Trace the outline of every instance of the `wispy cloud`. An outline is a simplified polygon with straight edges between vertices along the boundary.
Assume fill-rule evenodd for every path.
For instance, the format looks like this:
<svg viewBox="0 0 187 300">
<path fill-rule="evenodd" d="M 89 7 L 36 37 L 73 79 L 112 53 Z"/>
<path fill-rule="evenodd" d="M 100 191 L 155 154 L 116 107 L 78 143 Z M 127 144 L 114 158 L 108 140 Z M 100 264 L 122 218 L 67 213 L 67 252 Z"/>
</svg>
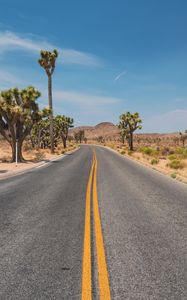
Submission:
<svg viewBox="0 0 187 300">
<path fill-rule="evenodd" d="M 119 80 L 121 77 L 126 75 L 127 74 L 127 70 L 124 70 L 124 71 L 117 75 L 114 79 L 115 82 Z"/>
<path fill-rule="evenodd" d="M 178 110 L 169 111 L 165 113 L 158 115 L 153 116 L 150 118 L 145 119 L 143 122 L 143 131 L 146 132 L 175 132 L 187 129 L 187 122 L 186 124 L 187 116 L 187 110 L 181 109 L 176 109 Z"/>
<path fill-rule="evenodd" d="M 75 64 L 89 66 L 99 66 L 100 62 L 98 58 L 92 54 L 72 49 L 64 49 L 50 43 L 40 38 L 36 38 L 35 36 L 31 36 L 27 37 L 27 36 L 20 35 L 16 33 L 8 31 L 3 31 L 5 32 L 0 32 L 0 53 L 4 53 L 10 51 L 19 50 L 28 52 L 36 54 L 38 54 L 41 49 L 45 49 L 49 50 L 58 49 L 59 53 L 60 53 L 60 57 L 59 61 L 61 61 L 61 63 L 68 64 Z"/>
<path fill-rule="evenodd" d="M 54 105 L 54 110 L 56 114 L 64 114 L 71 115 L 74 119 L 76 123 L 76 126 L 81 125 L 94 125 L 105 120 L 108 121 L 114 121 L 115 117 L 114 111 L 117 104 L 124 102 L 124 100 L 120 98 L 111 97 L 89 93 L 72 90 L 68 90 L 64 91 L 58 90 L 59 91 L 54 91 L 53 95 Z"/>
<path fill-rule="evenodd" d="M 6 88 L 12 85 L 17 85 L 24 84 L 25 82 L 24 80 L 13 74 L 3 70 L 0 70 L 0 75 L 1 89 L 4 88 Z"/>
<path fill-rule="evenodd" d="M 72 91 L 54 91 L 53 96 L 54 99 L 61 101 L 63 101 L 63 103 L 68 103 L 80 106 L 86 107 L 98 107 L 98 108 L 104 105 L 114 105 L 122 101 L 123 100 L 119 98 L 103 96 L 90 94 L 82 92 Z"/>
</svg>

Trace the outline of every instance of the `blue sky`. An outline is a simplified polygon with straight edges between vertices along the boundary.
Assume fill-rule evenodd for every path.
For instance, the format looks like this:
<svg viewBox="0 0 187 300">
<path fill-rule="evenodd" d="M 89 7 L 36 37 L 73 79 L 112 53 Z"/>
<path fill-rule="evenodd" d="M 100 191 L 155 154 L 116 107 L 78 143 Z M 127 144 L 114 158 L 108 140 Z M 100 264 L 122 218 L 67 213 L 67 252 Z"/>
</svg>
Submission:
<svg viewBox="0 0 187 300">
<path fill-rule="evenodd" d="M 53 97 L 55 113 L 65 114 L 73 117 L 76 125 L 94 125 L 103 121 L 109 121 L 117 123 L 119 115 L 126 111 L 139 112 L 143 120 L 143 132 L 169 132 L 187 129 L 187 0 L 181 0 L 90 0 L 46 1 L 0 0 L 0 90 L 15 86 L 22 87 L 33 85 L 43 93 L 40 100 L 41 106 L 47 105 L 47 77 L 37 62 L 41 48 L 50 49 L 57 48 L 60 52 L 53 80 Z"/>
</svg>

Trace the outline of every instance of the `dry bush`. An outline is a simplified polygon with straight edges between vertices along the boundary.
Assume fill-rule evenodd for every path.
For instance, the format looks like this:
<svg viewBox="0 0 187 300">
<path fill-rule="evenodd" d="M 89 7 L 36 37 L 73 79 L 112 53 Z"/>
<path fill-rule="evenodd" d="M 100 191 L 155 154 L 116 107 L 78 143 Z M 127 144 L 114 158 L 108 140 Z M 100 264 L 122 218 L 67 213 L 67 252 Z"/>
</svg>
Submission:
<svg viewBox="0 0 187 300">
<path fill-rule="evenodd" d="M 46 156 L 45 155 L 43 152 L 36 152 L 35 155 L 34 160 L 37 162 L 44 160 Z"/>
<path fill-rule="evenodd" d="M 184 163 L 180 160 L 174 159 L 176 160 L 173 160 L 169 163 L 168 164 L 169 167 L 173 169 L 183 169 L 184 167 Z"/>
</svg>

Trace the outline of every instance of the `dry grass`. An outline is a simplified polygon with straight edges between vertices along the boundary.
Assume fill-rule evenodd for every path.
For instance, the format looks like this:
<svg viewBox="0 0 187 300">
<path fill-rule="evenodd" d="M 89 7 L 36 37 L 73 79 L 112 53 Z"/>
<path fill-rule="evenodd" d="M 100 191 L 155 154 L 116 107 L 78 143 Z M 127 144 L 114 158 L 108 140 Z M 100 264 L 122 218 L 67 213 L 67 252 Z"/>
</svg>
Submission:
<svg viewBox="0 0 187 300">
<path fill-rule="evenodd" d="M 153 168 L 161 172 L 179 180 L 187 183 L 187 149 L 182 148 L 177 145 L 168 146 L 166 147 L 164 142 L 162 146 L 162 141 L 159 141 L 159 147 L 155 144 L 149 144 L 149 146 L 139 142 L 139 144 L 135 143 L 135 151 L 129 152 L 127 145 L 124 145 L 118 142 L 119 143 L 110 142 L 106 142 L 105 145 L 117 151 L 122 155 L 125 155 L 143 164 Z"/>
<path fill-rule="evenodd" d="M 1 139 L 0 142 L 0 177 L 4 177 L 4 175 L 7 175 L 13 173 L 17 173 L 17 172 L 31 168 L 39 164 L 43 161 L 47 161 L 48 160 L 53 159 L 69 151 L 76 149 L 76 145 L 72 143 L 69 143 L 68 148 L 64 149 L 62 144 L 59 144 L 54 154 L 50 154 L 50 149 L 42 149 L 38 150 L 34 149 L 27 143 L 26 142 L 23 146 L 23 156 L 26 161 L 23 163 L 19 163 L 16 167 L 16 163 L 10 163 L 11 161 L 11 148 L 9 144 L 5 141 Z"/>
</svg>

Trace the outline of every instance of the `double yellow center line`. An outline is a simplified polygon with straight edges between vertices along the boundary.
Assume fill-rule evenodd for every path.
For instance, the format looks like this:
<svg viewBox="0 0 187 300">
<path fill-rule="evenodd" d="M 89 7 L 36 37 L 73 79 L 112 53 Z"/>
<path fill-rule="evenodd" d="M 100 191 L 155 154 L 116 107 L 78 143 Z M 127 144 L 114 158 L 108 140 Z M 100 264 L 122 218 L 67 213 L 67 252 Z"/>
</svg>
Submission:
<svg viewBox="0 0 187 300">
<path fill-rule="evenodd" d="M 99 294 L 101 300 L 111 300 L 107 268 L 105 254 L 101 223 L 100 215 L 99 210 L 97 190 L 97 168 L 98 164 L 95 152 L 93 158 L 92 165 L 90 173 L 87 187 L 86 200 L 85 223 L 84 240 L 83 265 L 82 276 L 82 300 L 92 300 L 92 272 L 91 267 L 92 269 L 91 246 L 91 192 L 93 192 L 93 208 L 94 228 L 96 245 L 97 261 L 98 274 L 99 286 Z"/>
</svg>

